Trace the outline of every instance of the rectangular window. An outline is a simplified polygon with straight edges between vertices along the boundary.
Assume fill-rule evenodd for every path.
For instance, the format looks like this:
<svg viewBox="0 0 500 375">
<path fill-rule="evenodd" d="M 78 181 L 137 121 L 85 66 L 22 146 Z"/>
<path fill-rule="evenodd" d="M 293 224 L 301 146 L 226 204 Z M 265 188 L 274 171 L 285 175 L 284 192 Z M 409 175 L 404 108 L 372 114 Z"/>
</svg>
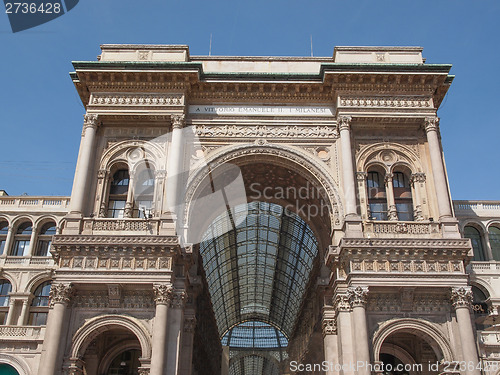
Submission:
<svg viewBox="0 0 500 375">
<path fill-rule="evenodd" d="M 381 203 L 370 203 L 369 205 L 371 217 L 372 220 L 386 220 L 388 219 L 387 212 L 387 204 L 385 203 L 379 202 Z"/>
<path fill-rule="evenodd" d="M 132 216 L 139 218 L 145 218 L 144 214 L 145 212 L 147 216 L 151 213 L 152 201 L 150 200 L 137 200 L 135 204 L 134 211 L 134 215 Z"/>
<path fill-rule="evenodd" d="M 109 204 L 108 213 L 108 217 L 113 218 L 123 218 L 124 216 L 125 207 L 126 201 L 124 200 L 110 200 Z"/>
<path fill-rule="evenodd" d="M 46 325 L 48 312 L 33 312 L 31 313 L 30 313 L 28 325 L 37 326 L 39 326 Z"/>
<path fill-rule="evenodd" d="M 24 256 L 28 254 L 29 247 L 30 243 L 30 240 L 16 240 L 14 246 L 14 248 L 11 255 L 14 256 Z"/>
<path fill-rule="evenodd" d="M 410 203 L 397 203 L 396 201 L 396 206 L 398 218 L 399 221 L 413 221 L 413 205 Z"/>
<path fill-rule="evenodd" d="M 37 250 L 35 254 L 35 256 L 50 256 L 50 253 L 49 253 L 51 245 L 51 241 L 45 240 L 40 240 L 38 243 Z"/>
</svg>

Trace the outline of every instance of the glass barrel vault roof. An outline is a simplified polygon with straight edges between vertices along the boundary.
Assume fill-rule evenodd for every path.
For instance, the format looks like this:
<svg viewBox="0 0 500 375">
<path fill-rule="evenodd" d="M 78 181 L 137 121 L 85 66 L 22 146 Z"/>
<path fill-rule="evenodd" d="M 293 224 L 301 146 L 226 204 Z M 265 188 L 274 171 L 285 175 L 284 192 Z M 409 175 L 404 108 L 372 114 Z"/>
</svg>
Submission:
<svg viewBox="0 0 500 375">
<path fill-rule="evenodd" d="M 313 233 L 304 220 L 294 213 L 276 204 L 261 202 L 253 202 L 236 207 L 233 211 L 234 218 L 225 213 L 217 217 L 205 233 L 200 248 L 209 289 L 220 336 L 222 337 L 233 327 L 245 321 L 259 321 L 268 323 L 277 328 L 288 338 L 291 334 L 312 268 L 314 259 L 318 251 L 318 245 Z M 235 222 L 240 223 L 236 226 L 230 224 Z"/>
</svg>

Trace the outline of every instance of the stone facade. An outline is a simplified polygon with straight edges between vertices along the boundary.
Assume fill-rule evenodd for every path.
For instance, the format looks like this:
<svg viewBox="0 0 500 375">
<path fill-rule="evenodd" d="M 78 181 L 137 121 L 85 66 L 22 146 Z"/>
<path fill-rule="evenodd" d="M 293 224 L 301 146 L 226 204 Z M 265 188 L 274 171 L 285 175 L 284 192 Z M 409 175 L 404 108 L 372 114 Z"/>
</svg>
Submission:
<svg viewBox="0 0 500 375">
<path fill-rule="evenodd" d="M 425 64 L 420 47 L 336 47 L 333 58 L 246 57 L 190 56 L 188 46 L 154 45 L 104 45 L 98 61 L 74 63 L 73 81 L 85 107 L 79 155 L 71 197 L 16 197 L 0 194 L 1 288 L 0 364 L 10 365 L 21 375 L 88 374 L 128 373 L 157 375 L 262 374 L 363 374 L 383 372 L 383 364 L 423 365 L 401 373 L 433 373 L 498 374 L 500 359 L 500 330 L 495 324 L 500 309 L 500 233 L 499 202 L 451 201 L 438 128 L 447 125 L 445 119 L 440 123 L 436 113 L 453 79 L 449 65 Z M 270 285 L 273 297 L 270 314 L 261 306 L 244 306 L 243 260 L 239 234 L 246 233 L 239 227 L 212 240 L 206 233 L 229 207 L 255 207 L 255 201 L 282 208 L 282 215 L 292 213 L 288 223 L 299 223 L 313 235 L 315 251 L 310 264 L 303 266 L 306 242 L 299 242 L 296 260 L 287 272 L 284 253 L 293 254 L 291 245 L 282 245 L 292 233 L 280 226 Z M 279 346 L 240 348 L 230 344 L 231 336 L 255 320 L 282 337 Z M 287 275 L 294 281 L 302 271 L 307 278 L 297 290 L 277 289 Z M 263 270 L 271 257 L 269 236 L 267 246 L 256 244 L 264 253 Z M 240 180 L 245 196 L 230 195 L 236 190 L 228 187 Z M 221 255 L 208 258 L 208 244 L 211 240 Z M 289 306 L 278 320 L 277 306 Z M 228 165 L 235 166 L 240 179 L 232 175 Z M 300 288 L 300 296 L 280 300 L 275 296 L 294 296 Z M 228 298 L 240 304 L 233 311 Z M 224 312 L 219 309 L 220 300 L 226 303 Z M 221 285 L 220 297 L 212 287 Z M 223 195 L 225 206 L 215 203 Z M 212 279 L 214 268 L 221 276 Z M 213 266 L 206 259 L 219 259 Z"/>
</svg>

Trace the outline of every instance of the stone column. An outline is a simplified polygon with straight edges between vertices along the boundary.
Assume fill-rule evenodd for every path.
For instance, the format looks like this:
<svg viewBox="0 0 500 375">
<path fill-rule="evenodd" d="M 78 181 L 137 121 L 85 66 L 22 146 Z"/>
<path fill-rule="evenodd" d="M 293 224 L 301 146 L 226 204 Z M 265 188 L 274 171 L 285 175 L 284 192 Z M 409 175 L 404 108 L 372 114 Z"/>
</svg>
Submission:
<svg viewBox="0 0 500 375">
<path fill-rule="evenodd" d="M 463 355 L 463 360 L 466 364 L 465 374 L 470 375 L 480 375 L 480 372 L 478 368 L 478 357 L 476 345 L 470 313 L 472 297 L 472 293 L 470 285 L 465 287 L 456 287 L 452 288 L 451 295 L 452 304 L 455 309 Z"/>
<path fill-rule="evenodd" d="M 412 190 L 412 198 L 414 209 L 414 221 L 423 221 L 422 206 L 422 198 L 420 193 L 420 189 L 418 185 L 420 183 L 424 183 L 426 178 L 424 173 L 413 173 L 410 179 L 410 183 Z"/>
<path fill-rule="evenodd" d="M 352 364 L 355 363 L 354 356 L 353 333 L 351 321 L 351 308 L 349 295 L 346 293 L 340 294 L 335 297 L 334 303 L 337 313 L 337 329 L 340 340 L 337 343 L 341 346 L 337 349 L 339 353 L 338 362 L 344 368 L 343 375 L 354 375 Z"/>
<path fill-rule="evenodd" d="M 98 184 L 97 191 L 100 191 L 100 198 L 97 203 L 100 206 L 96 207 L 98 217 L 107 217 L 108 203 L 109 179 L 109 171 L 100 169 L 98 172 Z"/>
<path fill-rule="evenodd" d="M 8 325 L 13 325 L 14 316 L 15 310 L 15 299 L 11 297 L 9 297 L 9 308 L 5 325 L 10 326 Z"/>
<path fill-rule="evenodd" d="M 182 164 L 183 140 L 183 134 L 182 134 L 185 121 L 185 116 L 183 115 L 172 115 L 172 134 L 170 147 L 168 155 L 167 177 L 166 188 L 166 195 L 167 211 L 174 212 L 176 207 L 180 204 L 179 198 L 180 193 L 179 186 L 180 176 Z"/>
<path fill-rule="evenodd" d="M 183 315 L 184 303 L 186 295 L 185 291 L 175 291 L 172 296 L 169 313 L 168 338 L 167 361 L 166 375 L 178 375 L 180 359 L 180 352 L 182 340 L 182 327 L 184 319 Z"/>
<path fill-rule="evenodd" d="M 395 203 L 394 191 L 393 184 L 393 174 L 391 173 L 387 173 L 385 177 L 386 193 L 388 208 L 388 219 L 394 221 L 398 221 L 397 210 Z"/>
<path fill-rule="evenodd" d="M 29 311 L 30 299 L 28 296 L 28 298 L 23 300 L 22 303 L 22 308 L 20 316 L 19 321 L 18 321 L 21 326 L 27 325 Z"/>
<path fill-rule="evenodd" d="M 74 181 L 72 194 L 70 204 L 70 214 L 82 214 L 84 207 L 89 177 L 95 144 L 95 137 L 98 124 L 98 118 L 97 114 L 84 114 L 84 121 L 82 138 L 76 171 Z"/>
<path fill-rule="evenodd" d="M 369 219 L 371 215 L 369 205 L 368 199 L 366 182 L 367 178 L 367 172 L 356 172 L 356 177 L 358 184 L 358 189 L 362 216 L 364 216 L 365 214 L 363 211 L 363 206 L 366 210 L 366 214 L 366 217 L 363 217 L 363 219 Z"/>
<path fill-rule="evenodd" d="M 153 198 L 152 216 L 156 217 L 160 216 L 163 212 L 164 191 L 164 187 L 166 174 L 166 170 L 155 170 L 155 182 Z"/>
<path fill-rule="evenodd" d="M 6 238 L 4 248 L 4 253 L 0 255 L 5 256 L 11 254 L 11 245 L 14 235 L 13 227 L 11 226 L 8 227 L 8 232 Z"/>
<path fill-rule="evenodd" d="M 38 227 L 34 225 L 33 224 L 32 231 L 30 238 L 30 242 L 27 253 L 25 254 L 22 255 L 24 256 L 32 256 L 35 254 L 36 248 L 36 243 Z"/>
<path fill-rule="evenodd" d="M 181 356 L 180 371 L 180 375 L 192 375 L 192 359 L 193 349 L 194 333 L 196 325 L 196 319 L 193 310 L 189 315 L 184 317 L 183 328 L 183 334 Z"/>
<path fill-rule="evenodd" d="M 338 368 L 335 367 L 339 361 L 339 351 L 338 344 L 337 327 L 337 323 L 335 315 L 335 311 L 325 310 L 323 312 L 322 329 L 324 344 L 324 358 L 328 365 L 328 370 L 324 372 L 327 375 L 335 375 L 339 374 Z"/>
<path fill-rule="evenodd" d="M 352 118 L 351 116 L 339 116 L 338 121 L 340 136 L 342 159 L 342 170 L 343 184 L 346 207 L 345 212 L 346 216 L 357 216 L 356 203 L 356 195 L 353 158 L 351 144 L 351 138 L 350 125 Z"/>
<path fill-rule="evenodd" d="M 154 294 L 154 298 L 156 306 L 152 344 L 151 371 L 150 370 L 151 375 L 165 375 L 167 350 L 168 311 L 172 296 L 172 287 L 167 284 L 159 284 L 153 286 Z"/>
<path fill-rule="evenodd" d="M 127 194 L 126 202 L 124 212 L 124 218 L 132 218 L 133 216 L 134 204 L 134 200 L 135 178 L 135 171 L 130 170 L 129 173 L 129 184 Z"/>
<path fill-rule="evenodd" d="M 484 233 L 484 239 L 486 255 L 486 260 L 490 260 L 488 261 L 494 260 L 493 254 L 489 237 L 489 233 L 488 230 L 485 230 Z"/>
<path fill-rule="evenodd" d="M 439 119 L 436 117 L 427 117 L 425 120 L 425 130 L 427 135 L 434 182 L 436 193 L 440 220 L 443 218 L 451 218 L 452 216 L 451 204 L 448 189 L 440 145 L 438 133 L 439 129 Z"/>
<path fill-rule="evenodd" d="M 368 287 L 363 287 L 360 286 L 356 287 L 349 287 L 348 292 L 353 312 L 354 333 L 356 348 L 356 361 L 364 364 L 356 370 L 359 375 L 369 375 L 370 371 L 368 366 L 370 363 L 370 354 L 368 332 L 366 318 L 366 312 L 365 308 L 368 291 Z"/>
<path fill-rule="evenodd" d="M 58 284 L 52 284 L 49 296 L 51 309 L 49 312 L 47 322 L 38 375 L 52 375 L 60 373 L 62 351 L 61 350 L 64 346 L 62 330 L 65 320 L 66 307 L 69 302 L 73 292 L 72 284 L 56 283 Z"/>
</svg>

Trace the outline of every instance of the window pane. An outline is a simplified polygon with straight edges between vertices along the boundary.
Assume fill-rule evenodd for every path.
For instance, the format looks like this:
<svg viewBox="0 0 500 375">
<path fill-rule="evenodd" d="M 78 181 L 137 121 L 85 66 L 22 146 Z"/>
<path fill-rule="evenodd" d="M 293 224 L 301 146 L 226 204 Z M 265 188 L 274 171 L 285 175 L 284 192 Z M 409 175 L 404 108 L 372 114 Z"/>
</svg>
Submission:
<svg viewBox="0 0 500 375">
<path fill-rule="evenodd" d="M 125 200 L 112 200 L 109 202 L 108 217 L 115 218 L 122 218 L 124 217 L 124 213 L 126 202 Z"/>
<path fill-rule="evenodd" d="M 399 222 L 400 221 L 412 221 L 413 219 L 413 207 L 412 203 L 396 203 L 396 208 Z"/>
<path fill-rule="evenodd" d="M 4 239 L 0 240 L 0 254 L 1 256 L 4 252 L 6 240 L 2 240 Z"/>
<path fill-rule="evenodd" d="M 50 255 L 49 251 L 50 252 L 51 241 L 49 240 L 40 240 L 38 244 L 37 250 L 35 254 L 35 256 L 48 256 Z"/>
<path fill-rule="evenodd" d="M 46 325 L 47 317 L 48 313 L 46 312 L 33 312 L 35 313 L 30 313 L 29 323 L 27 324 L 31 325 L 36 326 Z"/>
<path fill-rule="evenodd" d="M 494 260 L 500 261 L 500 229 L 496 227 L 490 227 L 489 230 L 489 239 L 493 257 Z"/>
<path fill-rule="evenodd" d="M 32 233 L 32 226 L 30 222 L 28 222 L 21 224 L 18 228 L 18 229 L 16 233 L 18 234 L 27 235 L 31 235 Z"/>
<path fill-rule="evenodd" d="M 482 245 L 481 235 L 479 231 L 475 228 L 471 226 L 466 226 L 464 229 L 464 237 L 467 238 L 471 239 L 472 246 L 473 248 L 474 256 L 473 260 L 478 261 L 484 261 L 485 257 Z"/>
<path fill-rule="evenodd" d="M 119 170 L 114 174 L 110 189 L 110 194 L 126 194 L 128 190 L 129 182 L 129 174 L 127 170 Z"/>
<path fill-rule="evenodd" d="M 24 256 L 28 254 L 28 252 L 30 241 L 28 240 L 16 240 L 14 246 L 11 256 Z"/>
<path fill-rule="evenodd" d="M 387 205 L 386 203 L 378 202 L 374 202 L 369 204 L 370 211 L 371 217 L 374 220 L 387 220 Z"/>
<path fill-rule="evenodd" d="M 0 225 L 0 235 L 7 235 L 8 231 L 8 223 L 6 222 L 1 222 Z"/>
<path fill-rule="evenodd" d="M 40 232 L 41 235 L 55 235 L 56 233 L 56 227 L 55 223 L 46 223 L 42 228 Z"/>
</svg>

